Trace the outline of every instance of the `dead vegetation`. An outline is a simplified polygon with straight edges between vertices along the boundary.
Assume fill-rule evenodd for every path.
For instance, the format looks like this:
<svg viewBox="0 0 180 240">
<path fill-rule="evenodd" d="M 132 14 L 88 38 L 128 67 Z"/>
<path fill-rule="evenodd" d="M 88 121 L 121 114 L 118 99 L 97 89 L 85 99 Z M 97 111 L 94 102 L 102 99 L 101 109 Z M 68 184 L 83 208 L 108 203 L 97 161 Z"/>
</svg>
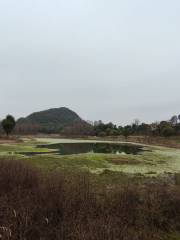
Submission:
<svg viewBox="0 0 180 240">
<path fill-rule="evenodd" d="M 119 156 L 121 157 L 116 158 L 118 157 L 111 157 L 109 160 L 107 159 L 108 162 L 114 164 L 118 165 L 127 164 L 129 165 L 140 164 L 142 163 L 142 161 L 132 158 L 128 159 L 127 157 Z"/>
<path fill-rule="evenodd" d="M 124 184 L 110 191 L 107 190 L 106 186 L 98 192 L 87 175 L 81 174 L 74 176 L 66 176 L 58 172 L 45 175 L 29 165 L 15 160 L 5 160 L 0 162 L 0 239 L 7 240 L 69 240 L 134 240 L 154 240 L 163 239 L 162 236 L 166 236 L 169 232 L 180 231 L 180 187 L 176 186 L 152 184 L 145 187 L 134 185 L 133 182 L 129 184 Z"/>
</svg>

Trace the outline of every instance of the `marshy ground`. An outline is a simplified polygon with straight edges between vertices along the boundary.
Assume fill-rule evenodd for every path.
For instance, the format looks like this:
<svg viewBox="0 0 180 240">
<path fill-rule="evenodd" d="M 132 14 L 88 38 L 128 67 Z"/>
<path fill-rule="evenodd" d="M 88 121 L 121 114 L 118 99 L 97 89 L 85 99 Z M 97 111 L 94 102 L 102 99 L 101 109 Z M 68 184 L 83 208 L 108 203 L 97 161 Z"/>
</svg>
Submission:
<svg viewBox="0 0 180 240">
<path fill-rule="evenodd" d="M 0 197 L 1 207 L 0 234 L 6 239 L 61 239 L 93 240 L 97 239 L 148 240 L 152 239 L 175 240 L 180 239 L 179 231 L 180 217 L 180 149 L 140 145 L 141 151 L 127 154 L 123 153 L 112 154 L 106 153 L 89 153 L 65 155 L 58 154 L 56 148 L 51 148 L 52 144 L 66 143 L 94 143 L 94 140 L 81 140 L 38 138 L 22 138 L 17 141 L 0 142 L 0 185 L 1 193 Z"/>
<path fill-rule="evenodd" d="M 134 175 L 153 176 L 159 176 L 176 174 L 180 173 L 180 150 L 178 149 L 163 147 L 146 146 L 141 146 L 143 151 L 142 151 L 137 154 L 127 154 L 123 153 L 121 154 L 87 153 L 79 154 L 61 155 L 57 154 L 57 149 L 51 148 L 49 144 L 66 143 L 93 143 L 93 140 L 78 140 L 62 139 L 40 138 L 34 139 L 24 138 L 22 142 L 16 143 L 8 143 L 0 144 L 0 158 L 7 157 L 5 158 L 23 159 L 33 164 L 34 165 L 46 170 L 56 170 L 61 169 L 68 170 L 72 169 L 74 171 L 85 170 L 95 174 L 101 174 L 104 172 L 111 171 L 115 173 L 122 173 Z M 47 144 L 47 148 L 45 147 L 37 147 L 43 144 Z M 40 153 L 38 154 L 32 154 L 32 157 L 25 153 Z"/>
</svg>

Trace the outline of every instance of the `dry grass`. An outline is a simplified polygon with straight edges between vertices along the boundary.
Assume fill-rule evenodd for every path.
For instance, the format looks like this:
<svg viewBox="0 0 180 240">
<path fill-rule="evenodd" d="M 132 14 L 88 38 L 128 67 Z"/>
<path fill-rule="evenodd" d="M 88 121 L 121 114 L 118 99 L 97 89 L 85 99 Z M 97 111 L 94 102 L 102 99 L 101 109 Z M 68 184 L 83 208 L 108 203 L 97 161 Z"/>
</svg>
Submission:
<svg viewBox="0 0 180 240">
<path fill-rule="evenodd" d="M 136 186 L 132 183 L 127 185 L 122 185 L 117 189 L 107 190 L 105 185 L 103 191 L 101 188 L 101 194 L 97 193 L 96 189 L 90 181 L 88 176 L 83 174 L 76 176 L 64 176 L 58 172 L 53 173 L 45 176 L 35 168 L 22 162 L 5 160 L 0 162 L 0 239 L 7 240 L 83 240 L 159 240 L 162 235 L 166 235 L 168 232 L 180 230 L 180 187 L 157 185 L 149 185 L 143 188 Z"/>
<path fill-rule="evenodd" d="M 117 156 L 113 158 L 112 156 L 109 160 L 107 159 L 108 162 L 114 164 L 118 165 L 127 164 L 129 165 L 140 164 L 143 162 L 141 161 L 133 158 L 129 158 L 128 160 L 127 156 L 123 157 L 122 155 L 120 156 L 117 157 Z"/>
</svg>

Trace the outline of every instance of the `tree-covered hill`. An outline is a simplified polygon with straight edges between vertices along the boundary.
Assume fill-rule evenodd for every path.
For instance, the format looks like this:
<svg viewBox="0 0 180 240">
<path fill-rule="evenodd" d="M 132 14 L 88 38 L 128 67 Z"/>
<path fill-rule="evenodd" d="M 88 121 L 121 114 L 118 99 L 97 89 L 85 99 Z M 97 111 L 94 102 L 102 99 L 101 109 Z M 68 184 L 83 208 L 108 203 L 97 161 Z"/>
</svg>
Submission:
<svg viewBox="0 0 180 240">
<path fill-rule="evenodd" d="M 62 133 L 77 134 L 81 134 L 82 130 L 84 134 L 87 130 L 88 134 L 92 128 L 88 123 L 83 120 L 73 111 L 65 107 L 60 107 L 62 108 L 54 108 L 38 112 L 36 112 L 31 114 L 25 118 L 20 118 L 17 122 L 17 124 L 16 131 L 25 133 L 30 132 L 34 133 L 38 132 L 47 133 Z"/>
</svg>

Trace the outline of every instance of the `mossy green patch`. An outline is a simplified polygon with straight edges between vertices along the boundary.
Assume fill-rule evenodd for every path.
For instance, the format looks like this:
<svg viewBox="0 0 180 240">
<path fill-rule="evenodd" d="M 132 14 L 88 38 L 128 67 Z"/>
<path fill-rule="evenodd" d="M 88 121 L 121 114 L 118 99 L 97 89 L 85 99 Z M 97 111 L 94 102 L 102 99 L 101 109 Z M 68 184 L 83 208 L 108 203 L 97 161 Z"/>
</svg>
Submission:
<svg viewBox="0 0 180 240">
<path fill-rule="evenodd" d="M 169 234 L 167 236 L 163 237 L 162 236 L 162 240 L 180 240 L 180 233 L 173 233 Z"/>
<path fill-rule="evenodd" d="M 8 154 L 12 155 L 24 153 L 29 152 L 40 152 L 44 153 L 49 152 L 49 149 L 37 147 L 37 143 L 33 141 L 29 141 L 31 142 L 27 142 L 12 144 L 0 144 L 0 155 L 7 155 L 5 154 L 10 155 Z"/>
<path fill-rule="evenodd" d="M 11 157 L 15 157 L 18 159 L 23 159 L 43 169 L 49 170 L 64 169 L 70 169 L 73 171 L 77 171 L 81 170 L 88 171 L 98 174 L 102 174 L 107 171 L 120 173 L 137 175 L 146 176 L 154 176 L 166 174 L 176 174 L 180 173 L 180 150 L 176 149 L 167 148 L 161 147 L 149 147 L 147 146 L 143 149 L 147 151 L 145 151 L 140 154 L 135 155 L 131 154 L 124 155 L 120 154 L 95 154 L 91 153 L 87 154 L 65 155 L 52 154 L 36 155 L 30 157 L 21 155 L 21 153 L 33 152 L 46 153 L 51 150 L 44 148 L 36 148 L 37 144 L 39 144 L 43 142 L 42 138 L 37 140 L 32 139 L 28 140 L 27 138 L 24 142 L 15 144 L 0 144 L 0 153 L 1 157 L 7 156 Z M 48 142 L 48 138 L 43 141 Z M 68 142 L 67 139 L 62 141 Z M 56 143 L 59 140 L 55 139 Z M 53 141 L 51 138 L 49 142 Z"/>
</svg>

